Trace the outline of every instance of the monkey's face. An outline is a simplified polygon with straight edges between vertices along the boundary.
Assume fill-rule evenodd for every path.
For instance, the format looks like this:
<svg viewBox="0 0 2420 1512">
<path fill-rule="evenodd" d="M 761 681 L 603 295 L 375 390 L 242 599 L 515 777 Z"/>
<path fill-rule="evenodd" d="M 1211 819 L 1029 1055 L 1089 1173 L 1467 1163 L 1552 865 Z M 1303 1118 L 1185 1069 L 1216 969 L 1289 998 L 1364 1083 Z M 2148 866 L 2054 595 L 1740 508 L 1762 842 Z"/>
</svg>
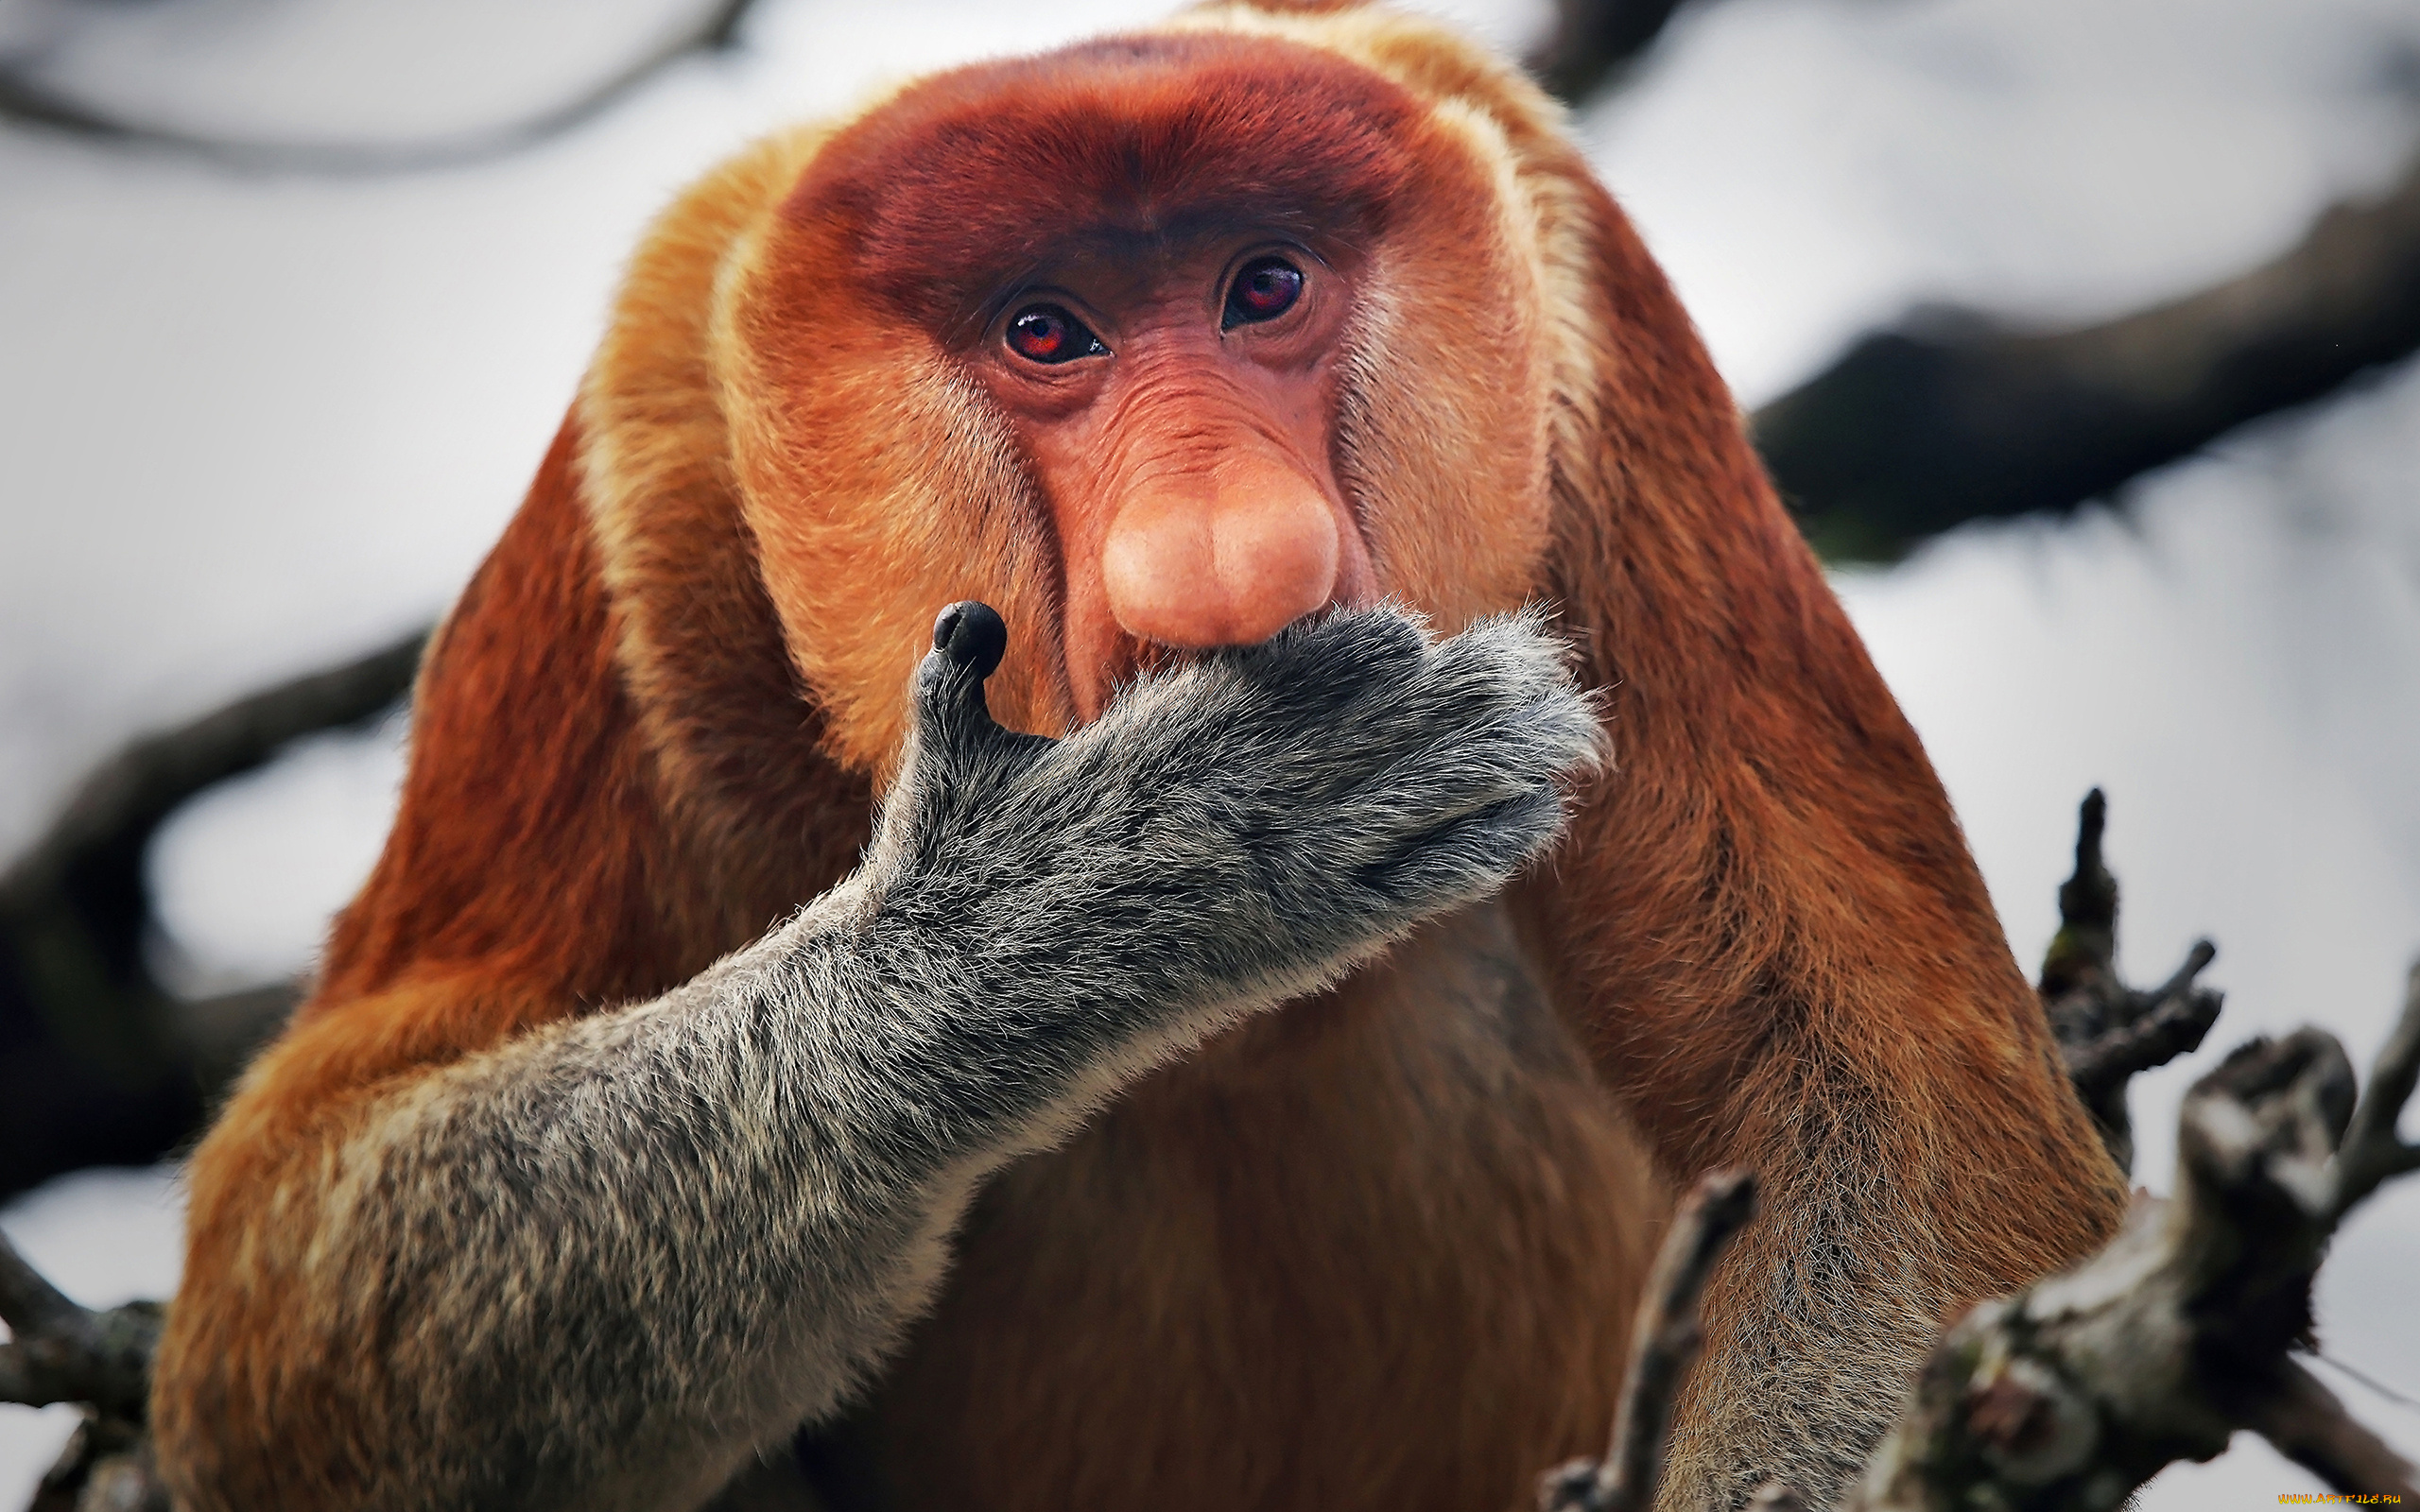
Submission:
<svg viewBox="0 0 2420 1512">
<path fill-rule="evenodd" d="M 793 659 L 825 705 L 834 747 L 879 771 L 904 736 L 906 679 L 940 605 L 973 596 L 999 607 L 1012 630 L 1010 657 L 990 686 L 1002 722 L 1046 734 L 1097 715 L 1137 667 L 1202 648 L 1256 643 L 1328 605 L 1398 596 L 1450 629 L 1530 596 L 1545 541 L 1551 353 L 1532 206 L 1512 181 L 1504 141 L 1474 112 L 1445 111 L 1337 53 L 1268 38 L 1155 35 L 939 76 L 880 105 L 825 140 L 778 209 L 726 268 L 717 350 L 743 509 Z"/>
<path fill-rule="evenodd" d="M 1341 367 L 1356 304 L 1357 252 L 1245 229 L 1210 233 L 1181 246 L 1075 250 L 1018 284 L 968 362 L 1002 415 L 1040 487 L 1062 560 L 1062 651 L 1079 716 L 1097 716 L 1117 680 L 1165 649 L 1255 644 L 1306 613 L 1374 596 L 1375 579 L 1367 541 L 1336 477 L 1336 421 Z"/>
</svg>

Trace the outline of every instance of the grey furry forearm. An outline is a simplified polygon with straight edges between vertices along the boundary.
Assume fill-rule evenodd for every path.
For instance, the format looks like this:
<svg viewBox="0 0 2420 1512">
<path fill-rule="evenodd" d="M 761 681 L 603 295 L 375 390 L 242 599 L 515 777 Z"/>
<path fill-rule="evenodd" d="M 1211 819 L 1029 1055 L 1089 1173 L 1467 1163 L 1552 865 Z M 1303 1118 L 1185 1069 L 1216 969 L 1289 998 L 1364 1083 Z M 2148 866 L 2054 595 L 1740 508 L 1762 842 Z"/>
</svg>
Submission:
<svg viewBox="0 0 2420 1512">
<path fill-rule="evenodd" d="M 342 1153 L 350 1202 L 325 1212 L 331 1280 L 392 1320 L 394 1364 L 419 1378 L 418 1413 L 389 1442 L 392 1485 L 418 1504 L 677 1505 L 706 1493 L 752 1450 L 824 1413 L 886 1353 L 940 1280 L 943 1244 L 980 1177 L 1079 1112 L 1083 1068 L 1103 1053 L 1091 1035 L 1017 1033 L 1018 1004 L 977 993 L 964 962 L 924 947 L 915 932 L 879 927 L 880 908 L 850 888 L 666 998 L 544 1030 L 433 1078 L 403 1098 Z M 436 1490 L 430 1476 L 509 1471 L 514 1484 Z M 375 1292 L 359 1286 L 364 1272 L 387 1276 Z"/>
</svg>

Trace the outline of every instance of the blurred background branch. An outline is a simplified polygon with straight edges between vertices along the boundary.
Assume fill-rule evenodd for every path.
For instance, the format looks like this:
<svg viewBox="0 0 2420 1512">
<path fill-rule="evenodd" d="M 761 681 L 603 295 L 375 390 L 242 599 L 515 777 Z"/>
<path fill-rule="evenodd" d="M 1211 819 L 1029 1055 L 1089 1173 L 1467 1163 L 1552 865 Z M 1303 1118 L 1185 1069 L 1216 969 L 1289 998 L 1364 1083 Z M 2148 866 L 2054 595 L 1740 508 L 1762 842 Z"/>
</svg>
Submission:
<svg viewBox="0 0 2420 1512">
<path fill-rule="evenodd" d="M 1687 0 L 1556 0 L 1553 25 L 1546 39 L 1524 59 L 1526 68 L 1548 93 L 1576 107 L 1617 80 L 1626 67 L 1646 51 Z"/>
<path fill-rule="evenodd" d="M 418 631 L 363 657 L 262 690 L 184 725 L 138 739 L 88 776 L 43 837 L 0 876 L 0 1198 L 82 1165 L 154 1160 L 195 1127 L 216 1091 L 290 1009 L 297 989 L 290 982 L 199 1000 L 180 999 L 158 981 L 148 949 L 158 930 L 145 865 L 151 841 L 171 815 L 199 792 L 264 765 L 300 736 L 373 722 L 406 692 L 427 633 Z"/>
<path fill-rule="evenodd" d="M 2212 287 L 2105 323 L 2051 334 L 2015 331 L 1968 310 L 1920 311 L 1898 329 L 1868 335 L 1829 369 L 1755 413 L 1753 431 L 1774 479 L 1819 549 L 1837 558 L 1893 559 L 1927 538 L 1971 520 L 2069 509 L 2200 449 L 2242 424 L 2328 395 L 2367 371 L 2420 350 L 2420 155 L 2383 196 L 2329 208 L 2296 246 L 2273 261 Z"/>
<path fill-rule="evenodd" d="M 458 167 L 526 150 L 570 133 L 603 114 L 687 58 L 731 50 L 753 0 L 713 0 L 692 21 L 568 98 L 506 124 L 427 141 L 382 143 L 252 140 L 217 136 L 141 119 L 126 109 L 81 98 L 47 81 L 22 60 L 0 59 L 0 120 L 111 146 L 152 149 L 251 172 L 364 175 Z"/>
</svg>

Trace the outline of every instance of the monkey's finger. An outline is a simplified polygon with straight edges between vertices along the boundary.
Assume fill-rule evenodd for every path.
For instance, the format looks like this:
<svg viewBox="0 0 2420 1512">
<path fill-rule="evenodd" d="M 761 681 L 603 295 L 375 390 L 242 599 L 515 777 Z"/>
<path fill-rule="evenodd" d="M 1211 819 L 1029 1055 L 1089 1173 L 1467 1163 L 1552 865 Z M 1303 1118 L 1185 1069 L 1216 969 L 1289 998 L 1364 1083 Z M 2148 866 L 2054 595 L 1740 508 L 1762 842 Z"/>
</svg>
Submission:
<svg viewBox="0 0 2420 1512">
<path fill-rule="evenodd" d="M 1350 712 L 1351 735 L 1302 754 L 1305 765 L 1348 759 L 1337 781 L 1289 783 L 1305 816 L 1316 810 L 1322 822 L 1290 827 L 1320 840 L 1287 856 L 1286 875 L 1298 883 L 1322 870 L 1340 870 L 1385 910 L 1423 912 L 1492 891 L 1556 840 L 1563 827 L 1564 793 L 1601 760 L 1597 713 L 1570 680 L 1563 647 L 1533 613 L 1487 620 L 1425 651 L 1417 669 L 1379 703 L 1357 698 Z"/>
<path fill-rule="evenodd" d="M 1485 896 L 1503 886 L 1524 865 L 1545 851 L 1561 833 L 1565 815 L 1556 792 L 1533 787 L 1445 817 L 1398 841 L 1391 855 L 1359 870 L 1358 882 L 1394 905 L 1422 913 Z"/>
<path fill-rule="evenodd" d="M 1492 891 L 1557 840 L 1564 827 L 1565 788 L 1589 765 L 1591 714 L 1583 701 L 1568 694 L 1491 713 L 1395 762 L 1365 786 L 1333 805 L 1328 864 L 1348 863 L 1357 883 L 1396 905 L 1429 908 Z"/>
<path fill-rule="evenodd" d="M 1532 608 L 1484 619 L 1437 646 L 1408 713 L 1460 734 L 1470 756 L 1483 768 L 1500 763 L 1506 774 L 1520 781 L 1567 784 L 1604 766 L 1609 755 L 1596 703 L 1573 681 L 1566 645 L 1548 632 L 1544 616 Z"/>
</svg>

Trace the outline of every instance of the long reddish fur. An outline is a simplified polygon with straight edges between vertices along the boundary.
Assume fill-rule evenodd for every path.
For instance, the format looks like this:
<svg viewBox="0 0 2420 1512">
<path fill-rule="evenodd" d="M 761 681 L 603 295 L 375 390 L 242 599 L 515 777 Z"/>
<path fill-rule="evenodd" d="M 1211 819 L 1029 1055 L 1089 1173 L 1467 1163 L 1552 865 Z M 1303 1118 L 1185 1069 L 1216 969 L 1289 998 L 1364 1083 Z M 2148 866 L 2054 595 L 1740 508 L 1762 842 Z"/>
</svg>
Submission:
<svg viewBox="0 0 2420 1512">
<path fill-rule="evenodd" d="M 1197 13 L 1171 46 L 1229 81 L 1210 120 L 1113 42 L 1059 60 L 944 76 L 841 129 L 769 142 L 693 191 L 643 249 L 614 333 L 522 509 L 436 640 L 416 697 L 410 775 L 384 858 L 331 937 L 320 988 L 195 1156 L 188 1278 L 161 1358 L 155 1412 L 215 1448 L 230 1486 L 265 1455 L 291 1476 L 314 1444 L 372 1437 L 390 1387 L 372 1359 L 310 1362 L 276 1223 L 325 1199 L 322 1153 L 414 1074 L 554 1018 L 665 991 L 837 880 L 853 861 L 905 716 L 905 679 L 935 605 L 975 595 L 1002 606 L 1019 641 L 996 682 L 1004 718 L 1046 731 L 1068 716 L 1041 511 L 1000 428 L 941 376 L 992 258 L 1023 255 L 1014 196 L 969 197 L 965 173 L 1041 177 L 1147 219 L 1115 177 L 1206 135 L 1289 141 L 1306 110 L 1340 149 L 1272 160 L 1266 179 L 1197 185 L 1181 208 L 1261 193 L 1351 205 L 1369 233 L 1413 249 L 1399 294 L 1483 344 L 1467 370 L 1446 371 L 1399 325 L 1369 336 L 1364 380 L 1403 408 L 1346 417 L 1352 475 L 1387 585 L 1452 627 L 1533 596 L 1554 600 L 1605 703 L 1618 767 L 1585 797 L 1567 844 L 1517 897 L 1513 919 L 1599 1079 L 1547 1077 L 1473 1118 L 1471 1170 L 1445 1183 L 1400 1142 L 1409 1105 L 1370 1058 L 1393 1056 L 1405 1089 L 1439 1075 L 1451 1048 L 1401 1039 L 1401 977 L 1378 973 L 1147 1082 L 1072 1149 L 1015 1168 L 977 1215 L 959 1277 L 864 1435 L 918 1501 L 1184 1506 L 1245 1483 L 1262 1504 L 1496 1505 L 1601 1431 L 1661 1189 L 1634 1163 L 1620 1103 L 1667 1181 L 1730 1161 L 1763 1171 L 1773 1203 L 1822 1202 L 1824 1121 L 1850 1106 L 1892 1181 L 1868 1237 L 1911 1256 L 1910 1305 L 1955 1307 L 2082 1252 L 2114 1225 L 2121 1187 L 2064 1081 L 1937 780 L 1761 472 L 1720 381 L 1659 271 L 1526 83 L 1421 25 L 1356 13 L 1312 17 Z M 1041 120 L 1094 94 L 1178 132 L 1037 161 L 933 156 L 936 126 L 1000 109 L 1005 77 Z M 1457 1304 L 1497 1248 L 1519 1254 L 1525 1294 L 1483 1297 L 1485 1357 L 1445 1358 L 1384 1325 Z M 1717 1281 L 1714 1358 L 1791 1259 L 1789 1234 L 1764 1225 Z M 1508 942 L 1457 925 L 1410 951 L 1428 978 L 1473 973 Z M 1514 183 L 1542 229 L 1523 251 L 1502 223 Z M 1708 1452 L 1722 1425 L 1693 1407 L 1682 1453 Z M 868 191 L 921 151 L 929 181 Z M 1418 284 L 1447 249 L 1475 279 Z M 315 1368 L 349 1389 L 295 1393 L 289 1376 Z M 1581 1175 L 1553 1200 L 1533 1166 Z"/>
</svg>

